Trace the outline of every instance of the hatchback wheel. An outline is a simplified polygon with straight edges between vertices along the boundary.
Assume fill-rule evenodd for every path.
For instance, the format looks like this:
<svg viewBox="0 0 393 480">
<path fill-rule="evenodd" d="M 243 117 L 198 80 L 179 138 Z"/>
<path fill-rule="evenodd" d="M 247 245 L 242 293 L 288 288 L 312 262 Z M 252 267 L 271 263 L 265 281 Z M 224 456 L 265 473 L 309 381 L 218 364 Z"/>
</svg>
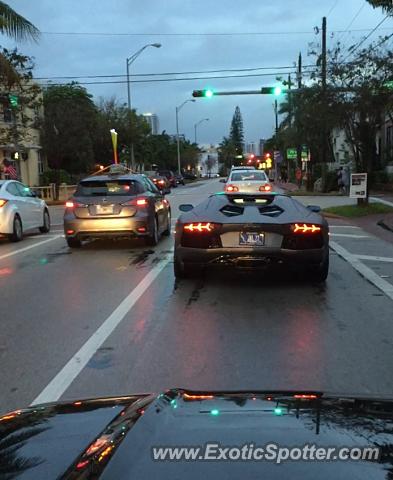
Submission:
<svg viewBox="0 0 393 480">
<path fill-rule="evenodd" d="M 23 230 L 22 223 L 20 218 L 17 214 L 14 219 L 13 226 L 13 232 L 9 237 L 12 242 L 18 242 L 22 240 L 23 238 Z"/>
<path fill-rule="evenodd" d="M 157 218 L 154 219 L 153 228 L 149 236 L 145 237 L 146 244 L 149 246 L 155 246 L 158 244 L 159 238 L 158 227 Z"/>
<path fill-rule="evenodd" d="M 39 231 L 42 233 L 49 233 L 50 229 L 50 218 L 48 210 L 45 210 L 43 216 L 43 226 L 39 227 Z"/>
<path fill-rule="evenodd" d="M 163 231 L 162 235 L 166 236 L 170 236 L 171 232 L 171 213 L 168 209 L 167 218 L 167 228 Z"/>
<path fill-rule="evenodd" d="M 67 243 L 70 248 L 80 248 L 82 245 L 81 241 L 78 238 L 72 237 L 66 239 Z"/>
</svg>

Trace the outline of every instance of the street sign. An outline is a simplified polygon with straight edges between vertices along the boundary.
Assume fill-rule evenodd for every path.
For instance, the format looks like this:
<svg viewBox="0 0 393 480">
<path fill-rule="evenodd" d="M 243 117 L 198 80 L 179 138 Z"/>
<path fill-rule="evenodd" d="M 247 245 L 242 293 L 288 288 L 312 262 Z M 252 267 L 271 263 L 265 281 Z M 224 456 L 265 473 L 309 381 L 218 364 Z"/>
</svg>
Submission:
<svg viewBox="0 0 393 480">
<path fill-rule="evenodd" d="M 297 152 L 296 148 L 288 148 L 287 151 L 287 159 L 296 159 L 297 157 Z"/>
<path fill-rule="evenodd" d="M 302 145 L 301 156 L 302 161 L 308 161 L 309 159 L 309 151 L 307 145 Z"/>
<path fill-rule="evenodd" d="M 274 160 L 276 164 L 278 164 L 282 163 L 283 159 L 282 155 L 280 151 L 274 151 Z"/>
<path fill-rule="evenodd" d="M 357 173 L 355 174 L 351 174 L 350 193 L 350 198 L 366 198 L 367 196 L 367 173 Z"/>
</svg>

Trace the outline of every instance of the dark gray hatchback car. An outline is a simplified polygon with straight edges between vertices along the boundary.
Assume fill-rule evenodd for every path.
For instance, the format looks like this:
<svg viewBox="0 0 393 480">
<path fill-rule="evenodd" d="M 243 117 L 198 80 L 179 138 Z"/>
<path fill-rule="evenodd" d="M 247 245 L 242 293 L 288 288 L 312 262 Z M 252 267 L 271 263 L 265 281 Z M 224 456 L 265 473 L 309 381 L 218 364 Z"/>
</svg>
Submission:
<svg viewBox="0 0 393 480">
<path fill-rule="evenodd" d="M 66 202 L 64 217 L 64 231 L 68 245 L 72 248 L 81 247 L 81 239 L 103 237 L 143 237 L 148 245 L 156 245 L 161 235 L 170 235 L 171 225 L 171 212 L 169 202 L 150 180 L 145 175 L 131 174 L 102 174 L 85 178 L 78 185 L 76 191 L 71 199 Z"/>
</svg>

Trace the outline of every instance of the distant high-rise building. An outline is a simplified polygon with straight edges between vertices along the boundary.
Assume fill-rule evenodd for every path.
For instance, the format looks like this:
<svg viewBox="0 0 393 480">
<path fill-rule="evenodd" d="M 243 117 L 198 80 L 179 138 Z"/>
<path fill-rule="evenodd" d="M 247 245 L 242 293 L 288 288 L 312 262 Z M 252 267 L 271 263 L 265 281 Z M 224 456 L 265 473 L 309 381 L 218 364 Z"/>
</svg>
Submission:
<svg viewBox="0 0 393 480">
<path fill-rule="evenodd" d="M 147 113 L 143 114 L 143 116 L 148 123 L 151 129 L 151 133 L 156 136 L 159 132 L 159 120 L 157 115 L 153 113 Z"/>
<path fill-rule="evenodd" d="M 264 147 L 266 140 L 264 139 L 260 139 L 259 142 L 259 151 L 258 153 L 261 157 L 264 153 Z"/>
<path fill-rule="evenodd" d="M 246 153 L 249 154 L 257 154 L 256 147 L 256 143 L 254 142 L 250 142 L 246 144 Z"/>
</svg>

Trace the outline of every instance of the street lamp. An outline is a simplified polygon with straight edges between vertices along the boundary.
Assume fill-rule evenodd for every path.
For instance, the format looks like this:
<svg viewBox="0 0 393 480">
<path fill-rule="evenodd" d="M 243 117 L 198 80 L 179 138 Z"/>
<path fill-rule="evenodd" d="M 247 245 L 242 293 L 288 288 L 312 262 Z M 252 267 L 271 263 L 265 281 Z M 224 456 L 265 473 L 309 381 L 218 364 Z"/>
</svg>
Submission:
<svg viewBox="0 0 393 480">
<path fill-rule="evenodd" d="M 176 118 L 177 146 L 177 154 L 178 166 L 178 170 L 179 176 L 181 173 L 181 163 L 180 148 L 179 129 L 179 125 L 178 116 L 179 112 L 184 105 L 189 102 L 194 102 L 197 100 L 193 99 L 189 99 L 185 101 L 181 104 L 182 105 L 176 107 Z"/>
<path fill-rule="evenodd" d="M 206 121 L 209 121 L 209 118 L 204 118 L 206 119 L 203 119 L 198 122 L 194 125 L 194 134 L 195 144 L 197 144 L 197 127 L 202 123 Z"/>
<path fill-rule="evenodd" d="M 130 78 L 130 66 L 145 49 L 149 47 L 161 48 L 161 43 L 153 43 L 151 44 L 147 44 L 140 49 L 132 55 L 126 59 L 127 81 L 127 93 L 128 107 L 130 118 L 130 129 L 131 131 L 132 122 L 131 101 Z M 134 167 L 134 146 L 131 138 L 130 146 L 131 164 Z"/>
</svg>

